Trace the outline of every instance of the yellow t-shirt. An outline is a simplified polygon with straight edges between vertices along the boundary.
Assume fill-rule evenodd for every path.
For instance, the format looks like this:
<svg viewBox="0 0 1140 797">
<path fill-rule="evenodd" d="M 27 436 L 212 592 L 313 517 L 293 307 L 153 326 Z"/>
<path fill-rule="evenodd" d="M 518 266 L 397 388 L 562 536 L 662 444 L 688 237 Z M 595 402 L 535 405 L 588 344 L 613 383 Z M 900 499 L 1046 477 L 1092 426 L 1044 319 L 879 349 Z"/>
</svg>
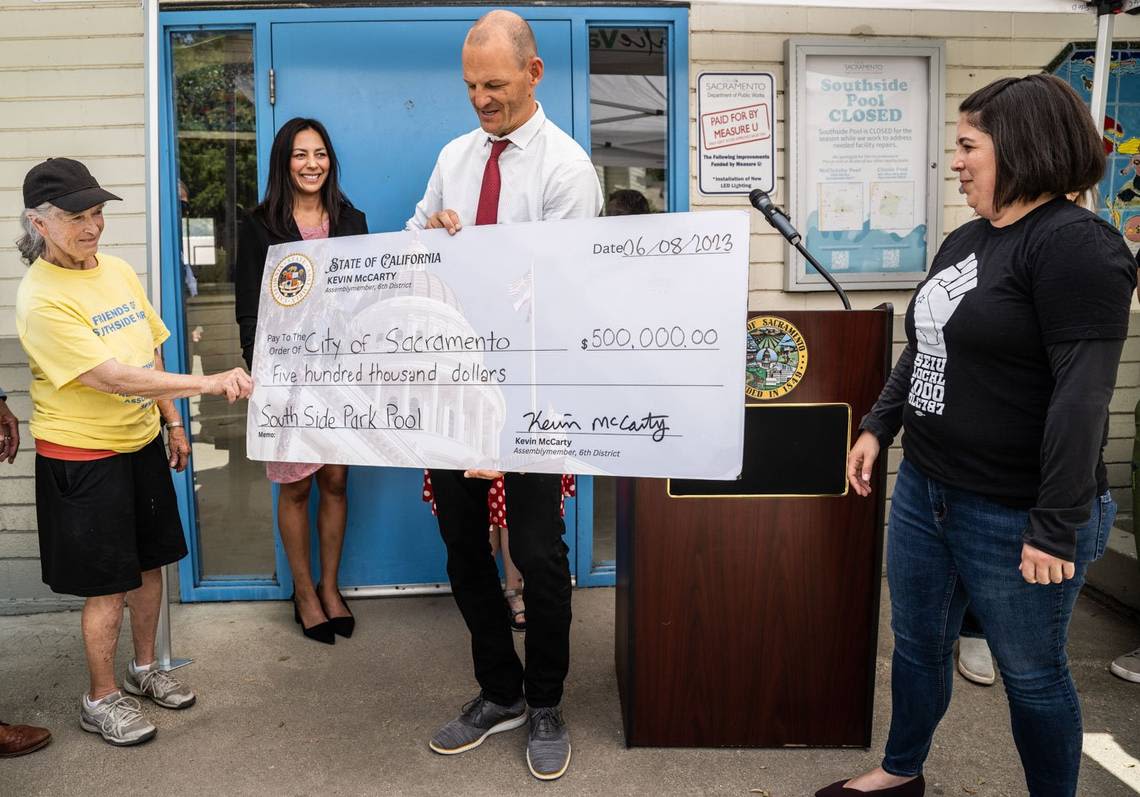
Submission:
<svg viewBox="0 0 1140 797">
<path fill-rule="evenodd" d="M 34 410 L 29 426 L 33 437 L 62 445 L 127 453 L 141 449 L 159 433 L 159 412 L 153 400 L 98 391 L 81 384 L 75 377 L 113 358 L 122 364 L 147 368 L 154 366 L 154 351 L 170 334 L 149 301 L 133 269 L 124 261 L 111 255 L 97 254 L 97 267 L 83 270 L 66 269 L 38 259 L 30 267 L 19 285 L 16 300 L 16 327 L 33 375 L 30 391 Z"/>
</svg>

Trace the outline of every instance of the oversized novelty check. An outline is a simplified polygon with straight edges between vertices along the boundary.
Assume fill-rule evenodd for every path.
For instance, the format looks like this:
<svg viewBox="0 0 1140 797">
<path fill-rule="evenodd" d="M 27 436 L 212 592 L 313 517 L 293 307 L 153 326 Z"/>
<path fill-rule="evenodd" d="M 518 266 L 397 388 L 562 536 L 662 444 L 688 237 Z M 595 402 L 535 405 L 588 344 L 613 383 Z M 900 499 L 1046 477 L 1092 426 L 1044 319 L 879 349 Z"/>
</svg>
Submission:
<svg viewBox="0 0 1140 797">
<path fill-rule="evenodd" d="M 289 243 L 270 248 L 262 287 L 247 432 L 249 455 L 252 459 L 339 464 L 723 479 L 737 478 L 742 462 L 749 220 L 744 212 L 724 211 L 469 227 L 452 236 L 439 229 Z"/>
</svg>

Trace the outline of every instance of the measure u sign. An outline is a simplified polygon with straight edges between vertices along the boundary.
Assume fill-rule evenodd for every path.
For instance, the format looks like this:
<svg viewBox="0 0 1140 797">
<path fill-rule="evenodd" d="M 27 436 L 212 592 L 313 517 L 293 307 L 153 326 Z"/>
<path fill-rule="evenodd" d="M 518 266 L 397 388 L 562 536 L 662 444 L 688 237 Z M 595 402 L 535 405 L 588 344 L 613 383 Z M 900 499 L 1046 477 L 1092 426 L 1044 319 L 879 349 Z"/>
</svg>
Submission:
<svg viewBox="0 0 1140 797">
<path fill-rule="evenodd" d="M 775 88 L 773 74 L 757 72 L 753 73 L 703 73 L 698 76 L 698 113 L 700 122 L 699 151 L 699 190 L 704 194 L 724 194 L 745 195 L 756 188 L 771 192 L 775 186 Z"/>
</svg>

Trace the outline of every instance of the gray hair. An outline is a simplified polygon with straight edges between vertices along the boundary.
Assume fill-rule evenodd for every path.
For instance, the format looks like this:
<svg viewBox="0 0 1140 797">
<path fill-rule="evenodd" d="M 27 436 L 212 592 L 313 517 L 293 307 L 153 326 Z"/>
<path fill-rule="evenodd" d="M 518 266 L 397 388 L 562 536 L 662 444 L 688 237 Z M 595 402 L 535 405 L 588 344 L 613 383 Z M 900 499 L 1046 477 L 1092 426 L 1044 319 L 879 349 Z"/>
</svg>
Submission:
<svg viewBox="0 0 1140 797">
<path fill-rule="evenodd" d="M 15 242 L 19 251 L 21 260 L 29 266 L 37 259 L 43 255 L 46 250 L 46 241 L 31 221 L 32 216 L 46 216 L 53 207 L 48 201 L 35 208 L 25 208 L 20 218 L 23 235 Z"/>
</svg>

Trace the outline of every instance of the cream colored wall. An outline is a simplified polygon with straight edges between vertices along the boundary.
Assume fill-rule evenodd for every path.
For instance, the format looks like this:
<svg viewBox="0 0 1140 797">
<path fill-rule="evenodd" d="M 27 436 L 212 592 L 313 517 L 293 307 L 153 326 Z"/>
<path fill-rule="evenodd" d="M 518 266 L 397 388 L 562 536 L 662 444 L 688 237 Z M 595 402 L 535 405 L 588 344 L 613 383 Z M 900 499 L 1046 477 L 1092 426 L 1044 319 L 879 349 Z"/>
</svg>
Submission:
<svg viewBox="0 0 1140 797">
<path fill-rule="evenodd" d="M 29 379 L 25 357 L 16 340 L 13 307 L 16 288 L 25 270 L 14 247 L 22 204 L 21 183 L 27 169 L 49 156 L 70 156 L 85 162 L 99 181 L 125 201 L 108 204 L 102 249 L 124 258 L 145 274 L 143 13 L 139 2 L 101 2 L 33 3 L 28 0 L 0 0 L 0 385 L 10 393 L 9 405 L 22 421 L 23 450 L 13 465 L 0 464 L 0 603 L 0 613 L 17 599 L 23 608 L 32 600 L 47 608 L 62 603 L 40 583 L 32 475 L 34 458 L 26 425 L 31 410 L 26 391 Z"/>
<path fill-rule="evenodd" d="M 761 7 L 697 3 L 692 7 L 690 22 L 690 196 L 693 209 L 729 206 L 748 208 L 746 199 L 703 197 L 697 190 L 695 102 L 696 75 L 704 71 L 768 71 L 774 73 L 778 90 L 777 115 L 777 203 L 785 197 L 786 114 L 784 44 L 789 37 L 835 35 L 941 39 L 946 41 L 945 155 L 943 181 L 943 227 L 946 234 L 972 216 L 949 169 L 958 104 L 973 91 L 998 78 L 1037 73 L 1071 41 L 1095 39 L 1094 19 L 1087 15 L 878 11 L 844 11 L 831 8 Z M 784 293 L 784 243 L 758 215 L 754 215 L 751 249 L 750 307 L 754 309 L 834 308 L 837 300 L 832 293 Z M 871 307 L 887 300 L 903 308 L 910 292 L 861 291 L 850 294 L 856 307 Z M 1116 38 L 1140 38 L 1140 17 L 1117 17 Z"/>
<path fill-rule="evenodd" d="M 943 198 L 943 231 L 945 235 L 972 217 L 949 169 L 958 105 L 968 94 L 1000 77 L 1019 76 L 1041 71 L 1069 42 L 1095 40 L 1095 19 L 1088 15 L 912 11 L 843 11 L 832 8 L 768 7 L 696 3 L 690 17 L 690 82 L 691 202 L 692 208 L 749 207 L 745 199 L 703 197 L 697 190 L 695 100 L 696 76 L 703 71 L 768 71 L 774 73 L 778 89 L 777 116 L 777 203 L 786 196 L 784 177 L 786 162 L 784 41 L 789 37 L 833 35 L 946 40 L 945 144 Z M 1111 407 L 1109 444 L 1105 452 L 1110 482 L 1123 510 L 1131 510 L 1130 465 L 1134 425 L 1133 410 L 1140 396 L 1140 314 L 1134 298 L 1134 313 Z M 839 302 L 833 293 L 784 293 L 784 241 L 754 212 L 752 226 L 749 307 L 753 310 L 837 308 Z M 901 316 L 910 298 L 910 291 L 860 291 L 849 294 L 854 307 L 868 308 L 889 300 Z M 1140 39 L 1140 17 L 1116 17 L 1115 39 Z M 897 444 L 890 452 L 891 488 L 900 456 Z M 900 321 L 895 328 L 896 356 L 903 338 Z"/>
<path fill-rule="evenodd" d="M 18 216 L 23 204 L 20 191 L 23 176 L 31 166 L 49 156 L 70 156 L 84 161 L 103 185 L 125 200 L 107 207 L 107 227 L 101 248 L 130 261 L 140 273 L 145 273 L 144 183 L 143 16 L 139 2 L 40 3 L 0 0 L 0 337 L 15 333 L 12 311 L 15 288 L 24 270 L 12 242 L 19 235 Z"/>
</svg>

